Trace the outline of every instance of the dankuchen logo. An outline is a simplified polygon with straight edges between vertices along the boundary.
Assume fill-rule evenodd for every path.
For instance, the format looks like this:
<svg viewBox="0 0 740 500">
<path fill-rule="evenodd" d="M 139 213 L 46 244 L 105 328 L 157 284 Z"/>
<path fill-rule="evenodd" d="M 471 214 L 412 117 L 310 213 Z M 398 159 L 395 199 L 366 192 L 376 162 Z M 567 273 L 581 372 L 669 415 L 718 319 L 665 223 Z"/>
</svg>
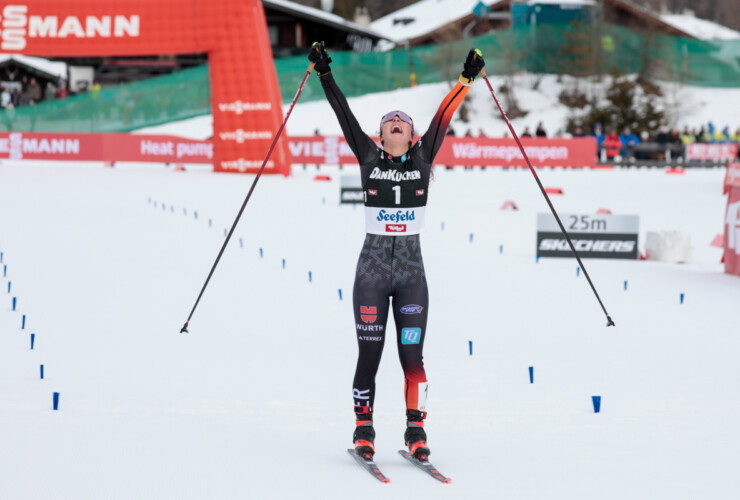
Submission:
<svg viewBox="0 0 740 500">
<path fill-rule="evenodd" d="M 404 314 L 421 314 L 422 310 L 423 310 L 423 306 L 418 305 L 414 304 L 408 304 L 410 305 L 405 305 L 401 307 L 400 312 Z"/>
<path fill-rule="evenodd" d="M 365 307 L 367 306 L 360 306 L 360 312 L 362 321 L 366 323 L 374 323 L 377 318 L 377 307 L 373 306 Z"/>
<path fill-rule="evenodd" d="M 398 182 L 408 180 L 416 180 L 421 178 L 421 174 L 418 170 L 402 172 L 394 170 L 382 171 L 376 166 L 370 174 L 370 179 L 388 180 Z"/>
<path fill-rule="evenodd" d="M 267 111 L 272 109 L 272 104 L 269 102 L 243 102 L 239 100 L 229 103 L 219 103 L 218 106 L 220 111 L 225 112 L 233 112 L 237 115 L 241 115 L 246 111 Z"/>
<path fill-rule="evenodd" d="M 28 5 L 6 5 L 2 12 L 2 42 L 0 46 L 2 50 L 16 51 L 25 49 L 27 42 L 27 38 L 64 38 L 69 37 L 82 38 L 138 37 L 140 32 L 140 19 L 139 15 L 125 16 L 121 15 L 85 16 L 82 20 L 76 16 L 67 16 L 63 18 L 56 16 L 27 15 L 28 11 Z"/>
</svg>

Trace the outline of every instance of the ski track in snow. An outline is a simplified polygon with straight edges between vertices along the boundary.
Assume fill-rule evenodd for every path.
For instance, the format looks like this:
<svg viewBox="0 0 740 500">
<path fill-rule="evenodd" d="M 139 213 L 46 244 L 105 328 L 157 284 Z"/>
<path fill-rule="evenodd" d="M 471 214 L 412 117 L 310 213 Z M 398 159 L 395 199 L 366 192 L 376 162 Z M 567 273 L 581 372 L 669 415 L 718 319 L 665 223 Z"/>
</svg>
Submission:
<svg viewBox="0 0 740 500">
<path fill-rule="evenodd" d="M 423 247 L 431 298 L 425 361 L 430 383 L 428 430 L 433 462 L 454 482 L 439 485 L 399 457 L 404 429 L 403 380 L 394 342 L 388 342 L 377 380 L 376 461 L 392 483 L 381 485 L 347 456 L 353 425 L 351 383 L 357 354 L 350 293 L 364 228 L 363 209 L 339 205 L 339 174 L 330 167 L 331 182 L 313 182 L 314 169 L 295 169 L 293 177 L 263 176 L 185 334 L 179 333 L 254 176 L 212 173 L 193 168 L 182 174 L 156 165 L 78 165 L 4 161 L 0 169 L 0 248 L 8 273 L 0 286 L 0 497 L 7 500 L 58 499 L 400 498 L 636 498 L 655 499 L 734 498 L 740 484 L 735 470 L 740 412 L 737 319 L 740 279 L 723 273 L 720 250 L 708 245 L 723 228 L 722 169 L 689 170 L 681 177 L 654 170 L 577 171 L 541 170 L 543 185 L 562 187 L 565 195 L 552 197 L 557 211 L 593 214 L 600 207 L 640 216 L 640 247 L 648 230 L 680 230 L 691 236 L 694 261 L 683 265 L 641 261 L 585 260 L 586 266 L 617 327 L 606 329 L 603 314 L 574 259 L 535 259 L 535 215 L 548 209 L 528 170 L 435 170 Z M 591 395 L 602 395 L 601 414 L 593 414 Z M 51 411 L 53 391 L 61 392 L 60 411 Z M 499 211 L 505 200 L 514 200 L 520 211 Z M 36 349 L 29 350 L 30 332 L 36 333 Z M 18 311 L 9 310 L 12 296 L 18 297 Z M 20 330 L 20 315 L 27 314 L 26 330 Z M 534 366 L 534 384 L 529 383 L 528 366 Z M 39 380 L 39 365 L 44 363 L 46 379 Z"/>
</svg>

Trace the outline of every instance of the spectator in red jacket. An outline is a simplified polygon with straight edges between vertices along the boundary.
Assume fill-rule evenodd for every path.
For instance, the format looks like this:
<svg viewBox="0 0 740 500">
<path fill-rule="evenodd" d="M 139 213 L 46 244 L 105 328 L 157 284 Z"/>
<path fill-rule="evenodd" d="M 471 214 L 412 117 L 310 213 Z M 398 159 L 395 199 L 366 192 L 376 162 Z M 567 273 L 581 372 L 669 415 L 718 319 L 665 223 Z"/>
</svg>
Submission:
<svg viewBox="0 0 740 500">
<path fill-rule="evenodd" d="M 608 134 L 606 135 L 602 144 L 606 151 L 606 155 L 608 159 L 613 159 L 617 156 L 622 145 L 620 138 L 615 128 L 611 128 Z"/>
</svg>

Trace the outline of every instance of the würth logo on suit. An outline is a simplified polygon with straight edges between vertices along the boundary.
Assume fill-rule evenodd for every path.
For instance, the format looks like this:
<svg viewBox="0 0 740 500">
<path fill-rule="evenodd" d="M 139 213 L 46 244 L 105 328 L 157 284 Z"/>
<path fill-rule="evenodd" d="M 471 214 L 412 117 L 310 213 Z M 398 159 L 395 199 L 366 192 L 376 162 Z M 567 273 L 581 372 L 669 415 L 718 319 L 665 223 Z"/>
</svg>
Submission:
<svg viewBox="0 0 740 500">
<path fill-rule="evenodd" d="M 360 312 L 362 321 L 366 323 L 374 323 L 377 318 L 377 308 L 374 306 L 360 306 Z"/>
</svg>

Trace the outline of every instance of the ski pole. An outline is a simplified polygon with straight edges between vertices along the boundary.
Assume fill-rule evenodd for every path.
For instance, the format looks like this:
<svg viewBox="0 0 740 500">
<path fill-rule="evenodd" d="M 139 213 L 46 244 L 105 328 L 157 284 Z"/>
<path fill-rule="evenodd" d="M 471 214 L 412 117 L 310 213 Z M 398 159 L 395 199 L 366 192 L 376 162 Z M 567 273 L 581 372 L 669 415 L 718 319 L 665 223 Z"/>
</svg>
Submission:
<svg viewBox="0 0 740 500">
<path fill-rule="evenodd" d="M 515 140 L 526 162 L 550 208 L 558 224 L 577 260 L 587 280 L 607 319 L 607 327 L 612 326 L 616 326 L 608 313 L 582 261 L 563 225 L 554 207 L 532 165 L 523 147 L 506 114 L 501 106 L 487 77 L 485 71 L 481 70 L 480 72 L 484 79 L 498 108 Z"/>
<path fill-rule="evenodd" d="M 179 333 L 189 333 L 187 329 L 189 323 L 208 284 L 236 227 L 257 183 L 279 138 L 296 103 L 298 98 L 301 93 L 307 79 L 313 70 L 315 63 L 311 62 L 287 113 L 272 142 L 269 148 L 261 166 L 236 217 L 203 286 L 191 311 L 184 325 Z"/>
</svg>

